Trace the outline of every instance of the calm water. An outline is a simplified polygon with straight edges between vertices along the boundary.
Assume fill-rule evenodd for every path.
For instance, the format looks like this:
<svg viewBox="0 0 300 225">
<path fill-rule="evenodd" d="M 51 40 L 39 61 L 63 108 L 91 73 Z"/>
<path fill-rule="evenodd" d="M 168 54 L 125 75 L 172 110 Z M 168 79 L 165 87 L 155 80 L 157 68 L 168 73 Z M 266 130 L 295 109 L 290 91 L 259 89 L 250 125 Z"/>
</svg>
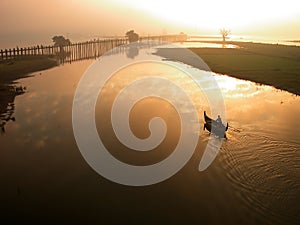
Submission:
<svg viewBox="0 0 300 225">
<path fill-rule="evenodd" d="M 226 44 L 212 43 L 205 43 L 200 41 L 202 40 L 188 40 L 188 41 L 181 43 L 178 44 L 180 45 L 187 48 L 203 48 L 201 47 L 208 48 L 238 48 L 238 46 L 230 44 Z"/>
<path fill-rule="evenodd" d="M 233 35 L 228 38 L 229 41 L 246 42 L 262 43 L 267 44 L 276 44 L 292 46 L 300 46 L 300 43 L 298 42 L 293 41 L 293 40 L 297 40 L 297 38 L 281 39 L 274 39 L 274 37 L 269 37 L 249 36 L 239 36 Z M 212 36 L 204 37 L 206 36 L 189 38 L 188 41 L 192 42 L 211 41 L 220 41 L 221 39 L 222 38 L 218 35 L 214 35 L 216 36 Z M 213 47 L 217 47 L 219 46 L 215 46 Z"/>
<path fill-rule="evenodd" d="M 198 110 L 201 134 L 194 155 L 185 167 L 173 177 L 161 183 L 144 187 L 132 187 L 120 185 L 106 180 L 91 169 L 81 155 L 74 138 L 72 127 L 72 102 L 77 85 L 83 73 L 93 61 L 88 60 L 60 66 L 37 74 L 33 77 L 18 81 L 27 88 L 27 92 L 15 99 L 15 122 L 11 121 L 5 127 L 6 132 L 0 136 L 0 173 L 1 219 L 13 224 L 17 221 L 42 223 L 62 223 L 141 224 L 297 224 L 300 208 L 300 150 L 300 98 L 287 92 L 222 75 L 214 75 L 223 93 L 227 116 L 230 127 L 227 133 L 228 139 L 224 140 L 220 151 L 215 160 L 208 169 L 202 172 L 198 171 L 199 162 L 210 136 L 206 131 L 202 131 L 203 123 L 203 110 L 210 112 L 203 93 L 191 85 L 181 72 L 172 68 L 163 68 L 164 74 L 177 82 L 187 86 Z M 168 132 L 164 141 L 157 149 L 146 153 L 139 153 L 128 150 L 119 142 L 113 132 L 109 119 L 112 102 L 119 90 L 140 73 L 160 76 L 161 67 L 149 64 L 126 68 L 118 72 L 107 84 L 99 96 L 96 107 L 96 122 L 99 135 L 114 156 L 125 162 L 140 165 L 150 164 L 162 160 L 168 156 L 177 144 L 180 128 L 178 117 L 175 110 L 166 102 L 151 98 L 139 103 L 133 108 L 130 122 L 133 131 L 140 139 L 149 136 L 148 121 L 156 115 L 164 118 L 168 126 Z"/>
</svg>

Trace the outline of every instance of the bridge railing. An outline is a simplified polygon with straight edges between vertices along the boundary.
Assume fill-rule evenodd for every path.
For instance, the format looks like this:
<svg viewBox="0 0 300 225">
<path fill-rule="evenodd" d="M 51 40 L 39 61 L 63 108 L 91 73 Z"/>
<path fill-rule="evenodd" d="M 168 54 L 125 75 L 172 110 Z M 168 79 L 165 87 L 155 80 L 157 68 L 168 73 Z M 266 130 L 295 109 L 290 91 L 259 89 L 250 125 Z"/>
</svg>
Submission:
<svg viewBox="0 0 300 225">
<path fill-rule="evenodd" d="M 22 57 L 27 56 L 62 56 L 63 58 L 67 58 L 72 61 L 82 59 L 94 57 L 98 57 L 103 54 L 109 50 L 121 45 L 128 44 L 128 38 L 115 38 L 109 39 L 88 41 L 84 42 L 74 43 L 64 46 L 58 46 L 50 45 L 46 46 L 40 45 L 29 47 L 22 48 L 2 49 L 0 51 L 0 61 L 4 61 L 22 58 Z M 186 35 L 162 35 L 160 36 L 142 36 L 138 39 L 141 41 L 148 40 L 154 40 L 170 42 L 181 42 L 186 40 Z"/>
</svg>

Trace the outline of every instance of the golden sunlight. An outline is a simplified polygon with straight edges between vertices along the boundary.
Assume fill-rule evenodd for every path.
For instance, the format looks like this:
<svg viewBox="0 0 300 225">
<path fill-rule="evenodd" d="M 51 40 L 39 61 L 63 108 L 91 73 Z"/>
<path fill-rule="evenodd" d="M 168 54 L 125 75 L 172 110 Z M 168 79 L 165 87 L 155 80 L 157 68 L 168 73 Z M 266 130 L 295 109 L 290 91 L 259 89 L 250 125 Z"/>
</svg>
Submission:
<svg viewBox="0 0 300 225">
<path fill-rule="evenodd" d="M 190 0 L 180 1 L 167 0 L 163 1 L 159 0 L 154 0 L 150 1 L 144 0 L 114 0 L 114 1 L 131 7 L 135 9 L 144 11 L 168 21 L 182 25 L 193 27 L 207 28 L 212 29 L 218 29 L 222 27 L 228 27 L 232 29 L 238 28 L 258 22 L 275 22 L 299 16 L 299 3 L 295 0 L 289 0 L 278 2 L 261 1 L 261 0 L 244 1 L 230 0 L 225 1 L 221 0 L 199 1 Z"/>
</svg>

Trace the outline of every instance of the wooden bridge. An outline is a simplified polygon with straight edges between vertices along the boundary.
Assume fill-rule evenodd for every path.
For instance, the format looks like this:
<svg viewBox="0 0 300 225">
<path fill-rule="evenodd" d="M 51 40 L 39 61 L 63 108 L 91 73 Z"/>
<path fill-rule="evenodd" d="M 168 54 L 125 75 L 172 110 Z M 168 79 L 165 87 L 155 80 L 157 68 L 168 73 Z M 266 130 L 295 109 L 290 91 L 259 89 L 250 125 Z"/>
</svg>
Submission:
<svg viewBox="0 0 300 225">
<path fill-rule="evenodd" d="M 106 52 L 119 46 L 125 45 L 129 43 L 128 38 L 115 38 L 111 39 L 97 40 L 75 43 L 69 45 L 61 46 L 57 46 L 51 45 L 47 46 L 39 45 L 31 47 L 23 48 L 4 49 L 0 50 L 0 61 L 7 61 L 15 59 L 20 59 L 27 56 L 57 56 L 61 63 L 75 61 L 85 59 L 96 58 L 100 56 Z M 182 42 L 186 40 L 186 35 L 179 34 L 179 35 L 148 36 L 140 37 L 138 41 L 153 40 L 163 42 Z"/>
</svg>

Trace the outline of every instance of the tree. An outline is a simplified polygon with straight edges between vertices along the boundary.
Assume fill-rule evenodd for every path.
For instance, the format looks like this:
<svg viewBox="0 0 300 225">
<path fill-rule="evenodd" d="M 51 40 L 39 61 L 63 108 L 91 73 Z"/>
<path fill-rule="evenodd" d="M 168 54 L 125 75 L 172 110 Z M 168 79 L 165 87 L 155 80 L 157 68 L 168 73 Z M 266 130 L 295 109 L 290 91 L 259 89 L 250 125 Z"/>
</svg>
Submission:
<svg viewBox="0 0 300 225">
<path fill-rule="evenodd" d="M 127 32 L 126 31 L 126 35 L 128 38 L 130 43 L 135 42 L 137 42 L 139 39 L 139 35 L 138 34 L 133 31 L 135 30 L 131 30 Z"/>
<path fill-rule="evenodd" d="M 180 41 L 183 42 L 187 40 L 188 39 L 188 35 L 183 32 L 181 32 L 179 33 L 180 37 Z"/>
<path fill-rule="evenodd" d="M 226 42 L 226 38 L 231 32 L 231 31 L 224 28 L 222 28 L 221 30 L 220 28 L 220 33 L 222 36 L 223 42 Z"/>
<path fill-rule="evenodd" d="M 54 41 L 54 46 L 57 46 L 62 47 L 68 45 L 72 44 L 70 43 L 72 42 L 68 39 L 67 39 L 63 36 L 54 36 L 53 38 L 52 36 L 53 43 Z"/>
</svg>

